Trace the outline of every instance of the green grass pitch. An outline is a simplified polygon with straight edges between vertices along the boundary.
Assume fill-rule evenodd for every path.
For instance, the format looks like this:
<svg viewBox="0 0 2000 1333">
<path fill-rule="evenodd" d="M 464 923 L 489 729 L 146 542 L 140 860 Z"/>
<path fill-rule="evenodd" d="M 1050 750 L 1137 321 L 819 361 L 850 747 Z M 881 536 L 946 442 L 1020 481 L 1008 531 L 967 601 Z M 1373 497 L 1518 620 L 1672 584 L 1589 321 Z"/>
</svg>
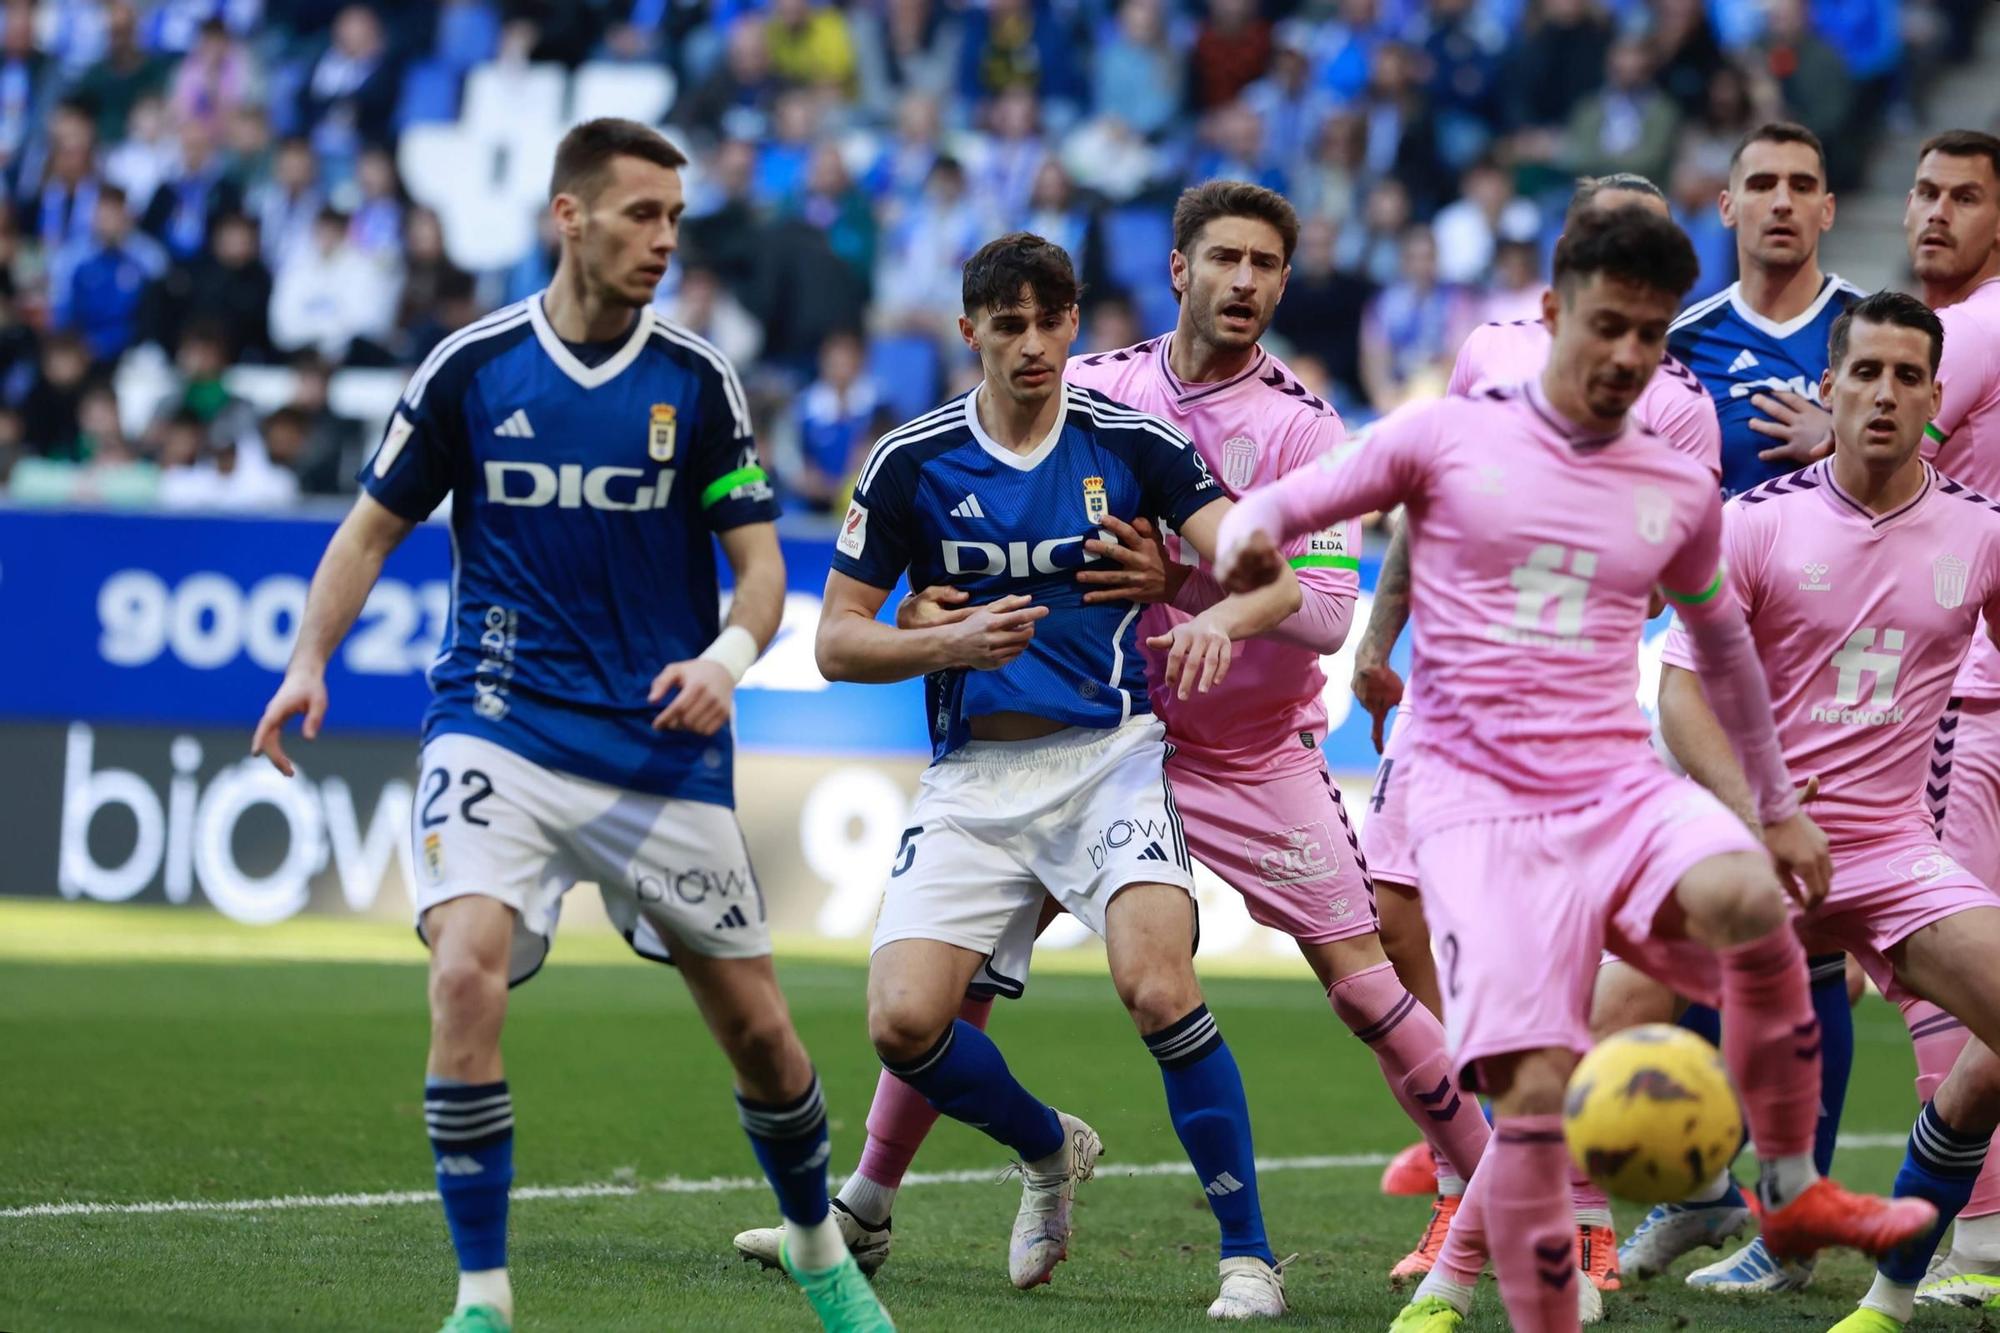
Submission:
<svg viewBox="0 0 2000 1333">
<path fill-rule="evenodd" d="M 432 1177 L 419 1104 L 426 1025 L 420 957 L 404 933 L 305 922 L 262 935 L 180 913 L 5 906 L 0 920 L 0 1330 L 434 1330 L 455 1285 L 447 1238 L 435 1202 L 294 1205 L 300 1196 L 425 1193 Z M 520 1198 L 513 1207 L 512 1263 L 523 1330 L 791 1330 L 815 1326 L 790 1284 L 733 1256 L 731 1234 L 774 1216 L 762 1186 L 687 1184 L 756 1174 L 733 1113 L 724 1063 L 706 1039 L 675 976 L 580 939 L 564 941 L 544 973 L 515 995 L 505 1045 L 518 1113 L 518 1185 L 608 1187 L 593 1198 Z M 1005 1155 L 977 1133 L 946 1123 L 915 1168 L 976 1178 L 910 1186 L 896 1206 L 897 1245 L 879 1288 L 907 1330 L 1198 1329 L 1215 1284 L 1214 1226 L 1191 1174 L 1121 1174 L 1121 1168 L 1178 1162 L 1155 1068 L 1101 976 L 1046 969 L 1022 1002 L 1000 1006 L 992 1029 L 1028 1085 L 1097 1125 L 1111 1153 L 1100 1178 L 1082 1188 L 1072 1257 L 1049 1288 L 1018 1294 L 1005 1281 L 1005 1245 L 1018 1187 L 995 1182 Z M 1349 1159 L 1268 1171 L 1261 1187 L 1279 1253 L 1301 1252 L 1288 1280 L 1296 1325 L 1339 1330 L 1383 1330 L 1400 1304 L 1383 1275 L 1419 1234 L 1425 1203 L 1380 1196 L 1374 1162 L 1412 1137 L 1369 1058 L 1307 979 L 1211 978 L 1208 997 L 1244 1069 L 1262 1156 Z M 833 1117 L 835 1169 L 853 1165 L 876 1069 L 862 1029 L 863 970 L 853 962 L 792 960 L 780 964 L 799 1025 L 821 1068 Z M 1721 1330 L 1824 1330 L 1867 1285 L 1868 1267 L 1844 1255 L 1825 1262 L 1813 1291 L 1756 1303 L 1697 1296 L 1671 1279 L 1609 1298 L 1609 1328 Z M 1840 1173 L 1857 1186 L 1887 1188 L 1914 1108 L 1907 1040 L 1892 1008 L 1872 998 L 1857 1012 L 1858 1054 Z M 22 1215 L 46 1204 L 283 1199 L 295 1203 L 220 1211 Z M 1469 1327 L 1499 1331 L 1506 1323 L 1490 1280 Z M 1975 1329 L 1980 1315 L 1924 1312 L 1918 1329 Z M 316 940 L 347 961 L 309 961 Z"/>
</svg>

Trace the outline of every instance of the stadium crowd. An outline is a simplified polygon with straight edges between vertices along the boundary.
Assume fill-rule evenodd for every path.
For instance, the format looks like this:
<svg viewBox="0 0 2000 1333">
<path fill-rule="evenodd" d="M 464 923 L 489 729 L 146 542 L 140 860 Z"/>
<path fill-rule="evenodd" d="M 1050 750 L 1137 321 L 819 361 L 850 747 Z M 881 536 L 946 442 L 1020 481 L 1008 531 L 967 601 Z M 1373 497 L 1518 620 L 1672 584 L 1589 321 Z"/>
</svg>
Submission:
<svg viewBox="0 0 2000 1333">
<path fill-rule="evenodd" d="M 1284 190 L 1306 220 L 1271 342 L 1352 423 L 1442 386 L 1462 337 L 1479 321 L 1531 314 L 1572 177 L 1638 171 L 1665 187 L 1703 262 L 1695 300 L 1734 280 L 1734 249 L 1713 208 L 1733 145 L 1749 126 L 1785 114 L 1819 130 L 1834 190 L 1857 186 L 1872 135 L 1917 118 L 1927 73 L 1974 50 L 1980 0 L 1266 0 L 850 0 L 611 0 L 342 4 L 327 0 L 6 0 L 0 17 L 0 480 L 14 501 L 273 509 L 299 496 L 348 494 L 372 427 L 338 407 L 336 376 L 402 374 L 451 331 L 544 285 L 553 266 L 552 236 L 506 269 L 467 271 L 399 172 L 398 139 L 411 125 L 454 120 L 467 74 L 481 66 L 616 61 L 667 68 L 677 89 L 665 125 L 692 157 L 682 246 L 660 296 L 669 315 L 718 344 L 745 372 L 769 465 L 793 511 L 838 510 L 874 436 L 978 375 L 955 335 L 961 264 L 981 242 L 1011 227 L 1039 231 L 1072 251 L 1087 283 L 1085 351 L 1125 345 L 1174 322 L 1164 265 L 1172 199 L 1185 182 L 1230 175 Z"/>
</svg>

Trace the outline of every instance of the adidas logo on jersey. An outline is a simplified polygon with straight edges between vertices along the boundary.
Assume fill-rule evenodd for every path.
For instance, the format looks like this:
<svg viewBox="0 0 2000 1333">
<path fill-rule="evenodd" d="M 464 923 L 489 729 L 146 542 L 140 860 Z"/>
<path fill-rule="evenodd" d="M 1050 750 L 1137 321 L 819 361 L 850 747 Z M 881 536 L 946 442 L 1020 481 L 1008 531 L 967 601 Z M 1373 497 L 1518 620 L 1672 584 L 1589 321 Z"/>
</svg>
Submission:
<svg viewBox="0 0 2000 1333">
<path fill-rule="evenodd" d="M 535 434 L 524 409 L 517 409 L 495 429 L 494 435 L 511 438 L 534 438 Z"/>
<path fill-rule="evenodd" d="M 749 924 L 746 916 L 740 906 L 732 906 L 715 924 L 714 929 L 719 930 L 741 928 Z"/>
<path fill-rule="evenodd" d="M 465 1155 L 448 1155 L 438 1158 L 436 1165 L 436 1174 L 450 1176 L 470 1176 L 482 1174 L 484 1170 L 483 1166 L 473 1157 Z"/>
<path fill-rule="evenodd" d="M 968 493 L 961 502 L 949 511 L 950 516 L 961 518 L 985 518 L 986 514 L 981 506 L 976 494 Z"/>
<path fill-rule="evenodd" d="M 1205 1193 L 1213 1197 L 1223 1197 L 1242 1190 L 1246 1186 L 1229 1172 L 1224 1171 L 1205 1186 Z"/>
<path fill-rule="evenodd" d="M 1756 367 L 1760 364 L 1759 360 L 1746 348 L 1739 353 L 1728 368 L 1728 373 L 1734 374 Z"/>
<path fill-rule="evenodd" d="M 1142 860 L 1166 862 L 1170 859 L 1162 848 L 1160 843 L 1156 841 L 1151 843 L 1139 854 L 1138 859 Z"/>
</svg>

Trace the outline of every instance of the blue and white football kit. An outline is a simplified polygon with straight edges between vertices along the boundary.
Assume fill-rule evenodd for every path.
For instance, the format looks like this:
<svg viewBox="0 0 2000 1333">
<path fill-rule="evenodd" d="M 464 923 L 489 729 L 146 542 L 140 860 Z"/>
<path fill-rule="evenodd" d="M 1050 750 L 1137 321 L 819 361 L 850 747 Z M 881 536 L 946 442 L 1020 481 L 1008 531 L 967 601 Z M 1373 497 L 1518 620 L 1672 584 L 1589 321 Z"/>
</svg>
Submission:
<svg viewBox="0 0 2000 1333">
<path fill-rule="evenodd" d="M 665 926 L 690 948 L 714 957 L 756 957 L 770 952 L 764 906 L 733 811 L 732 736 L 653 731 L 648 686 L 666 663 L 698 657 L 720 631 L 714 532 L 775 519 L 778 507 L 757 460 L 746 401 L 735 371 L 712 345 L 642 309 L 630 333 L 590 363 L 551 329 L 539 295 L 504 308 L 444 340 L 412 378 L 361 483 L 375 499 L 405 519 L 422 520 L 449 494 L 454 561 L 451 628 L 429 675 L 434 697 L 424 720 L 422 774 L 412 814 L 416 911 L 470 893 L 504 900 L 518 913 L 510 980 L 526 980 L 545 958 L 566 889 L 580 878 L 598 881 L 613 920 L 640 954 L 666 962 Z"/>
<path fill-rule="evenodd" d="M 1100 935 L 1110 897 L 1132 883 L 1193 887 L 1191 862 L 1165 777 L 1165 727 L 1151 714 L 1136 630 L 1141 606 L 1126 601 L 1085 605 L 1074 573 L 1092 560 L 1083 548 L 1105 516 L 1148 517 L 1174 528 L 1223 494 L 1189 440 L 1170 424 L 1069 384 L 1051 434 L 1025 455 L 995 443 L 978 424 L 974 390 L 882 437 L 863 468 L 836 548 L 833 569 L 876 588 L 890 589 L 907 571 L 912 588 L 948 584 L 967 590 L 974 605 L 1021 593 L 1050 609 L 1023 655 L 998 670 L 951 669 L 926 677 L 926 697 L 934 752 L 892 870 L 872 947 L 907 938 L 935 939 L 990 956 L 974 988 L 1012 996 L 1022 991 L 1044 889 Z M 1048 737 L 1018 743 L 971 740 L 972 717 L 1014 711 L 1068 724 Z"/>
<path fill-rule="evenodd" d="M 1670 326 L 1667 350 L 1692 371 L 1715 402 L 1722 437 L 1722 488 L 1725 499 L 1797 468 L 1798 463 L 1762 461 L 1757 454 L 1779 442 L 1750 428 L 1750 422 L 1762 418 L 1751 397 L 1785 389 L 1823 407 L 1819 382 L 1828 365 L 1828 338 L 1833 322 L 1866 294 L 1835 275 L 1827 273 L 1811 306 L 1783 325 L 1759 315 L 1742 299 L 1739 282 L 1686 310 Z"/>
</svg>

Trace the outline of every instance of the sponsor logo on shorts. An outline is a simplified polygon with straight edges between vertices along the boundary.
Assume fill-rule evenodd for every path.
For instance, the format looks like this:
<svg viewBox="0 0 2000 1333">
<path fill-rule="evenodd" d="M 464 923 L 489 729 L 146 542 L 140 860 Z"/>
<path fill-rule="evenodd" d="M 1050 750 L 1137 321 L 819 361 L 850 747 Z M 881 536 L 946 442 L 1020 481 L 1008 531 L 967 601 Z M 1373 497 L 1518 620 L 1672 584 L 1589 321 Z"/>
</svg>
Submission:
<svg viewBox="0 0 2000 1333">
<path fill-rule="evenodd" d="M 1340 895 L 1331 899 L 1329 903 L 1329 910 L 1332 921 L 1343 922 L 1349 919 L 1353 913 L 1351 899 L 1346 895 Z"/>
<path fill-rule="evenodd" d="M 1173 861 L 1166 849 L 1174 843 L 1172 828 L 1165 818 L 1118 819 L 1100 831 L 1089 846 L 1088 853 L 1094 869 L 1103 869 L 1113 853 L 1122 853 L 1146 860 Z"/>
<path fill-rule="evenodd" d="M 1887 869 L 1892 876 L 1919 885 L 1928 885 L 1955 874 L 1964 874 L 1963 868 L 1951 857 L 1940 849 L 1928 847 L 1916 847 L 1897 853 L 1888 860 Z"/>
<path fill-rule="evenodd" d="M 1336 864 L 1327 856 L 1327 849 L 1333 845 L 1324 821 L 1312 822 L 1274 833 L 1244 838 L 1245 856 L 1255 866 L 1266 884 L 1277 885 L 1312 881 L 1323 878 L 1334 872 Z"/>
<path fill-rule="evenodd" d="M 755 895 L 755 883 L 747 866 L 739 866 L 723 870 L 702 867 L 681 869 L 667 868 L 641 870 L 634 877 L 633 886 L 635 894 L 642 903 L 679 904 L 693 906 L 713 900 L 728 901 L 752 899 Z"/>
<path fill-rule="evenodd" d="M 426 870 L 431 882 L 437 883 L 443 880 L 441 837 L 437 832 L 431 832 L 425 836 L 423 847 Z"/>
</svg>

